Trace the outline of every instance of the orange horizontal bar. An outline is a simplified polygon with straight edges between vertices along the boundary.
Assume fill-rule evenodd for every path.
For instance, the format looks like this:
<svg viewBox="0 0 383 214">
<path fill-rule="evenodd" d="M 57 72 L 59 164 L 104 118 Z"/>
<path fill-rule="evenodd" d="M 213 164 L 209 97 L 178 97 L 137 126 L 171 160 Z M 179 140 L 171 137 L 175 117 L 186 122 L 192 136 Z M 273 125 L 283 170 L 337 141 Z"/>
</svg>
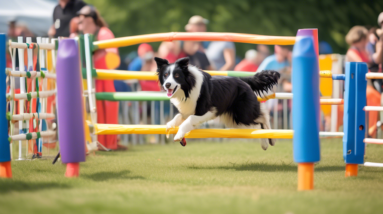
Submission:
<svg viewBox="0 0 383 214">
<path fill-rule="evenodd" d="M 157 42 L 166 41 L 181 40 L 186 41 L 229 41 L 241 43 L 261 44 L 270 45 L 291 45 L 295 44 L 295 37 L 289 36 L 270 36 L 251 34 L 229 33 L 203 32 L 194 33 L 178 32 L 171 32 L 165 33 L 150 34 L 134 36 L 124 37 L 107 40 L 97 41 L 93 43 L 94 47 L 94 50 L 99 49 L 114 48 L 128 46 L 143 43 Z"/>
</svg>

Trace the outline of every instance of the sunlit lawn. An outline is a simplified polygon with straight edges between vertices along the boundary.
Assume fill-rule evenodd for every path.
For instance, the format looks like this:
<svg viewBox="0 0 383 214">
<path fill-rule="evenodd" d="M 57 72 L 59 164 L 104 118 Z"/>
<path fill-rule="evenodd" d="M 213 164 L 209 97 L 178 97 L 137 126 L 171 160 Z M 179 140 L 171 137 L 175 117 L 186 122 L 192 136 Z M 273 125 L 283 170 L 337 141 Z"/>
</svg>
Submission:
<svg viewBox="0 0 383 214">
<path fill-rule="evenodd" d="M 132 147 L 127 152 L 99 152 L 94 156 L 89 156 L 86 162 L 81 164 L 80 177 L 76 179 L 64 178 L 65 166 L 61 164 L 52 165 L 50 160 L 12 161 L 13 179 L 0 179 L 0 213 L 48 213 L 52 214 L 63 213 L 284 213 L 383 213 L 383 169 L 360 167 L 359 176 L 354 178 L 345 178 L 341 138 L 331 140 L 322 140 L 321 148 L 322 152 L 321 161 L 315 166 L 315 191 L 297 192 L 297 166 L 292 159 L 292 145 L 290 141 L 279 141 L 276 146 L 263 151 L 258 142 L 240 141 L 220 142 L 188 142 L 186 148 L 174 143 L 167 145 L 144 145 Z M 366 155 L 367 161 L 376 162 L 383 162 L 383 148 L 376 145 L 368 145 Z"/>
</svg>

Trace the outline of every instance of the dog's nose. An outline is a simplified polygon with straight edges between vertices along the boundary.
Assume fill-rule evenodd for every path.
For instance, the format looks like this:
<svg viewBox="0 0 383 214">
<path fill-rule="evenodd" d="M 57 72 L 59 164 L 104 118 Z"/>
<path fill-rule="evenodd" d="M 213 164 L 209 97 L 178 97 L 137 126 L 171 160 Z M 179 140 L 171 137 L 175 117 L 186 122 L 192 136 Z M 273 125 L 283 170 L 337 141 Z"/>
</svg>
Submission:
<svg viewBox="0 0 383 214">
<path fill-rule="evenodd" d="M 166 83 L 165 86 L 168 90 L 169 89 L 171 85 L 171 83 Z"/>
</svg>

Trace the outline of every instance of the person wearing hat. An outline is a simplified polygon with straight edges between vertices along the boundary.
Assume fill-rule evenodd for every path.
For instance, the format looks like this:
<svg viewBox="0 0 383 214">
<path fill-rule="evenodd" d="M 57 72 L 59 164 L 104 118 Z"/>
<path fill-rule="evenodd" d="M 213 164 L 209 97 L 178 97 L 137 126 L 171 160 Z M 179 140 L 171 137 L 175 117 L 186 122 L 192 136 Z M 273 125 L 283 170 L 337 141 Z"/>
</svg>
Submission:
<svg viewBox="0 0 383 214">
<path fill-rule="evenodd" d="M 188 23 L 185 27 L 186 32 L 206 32 L 207 30 L 207 25 L 209 22 L 209 21 L 201 16 L 197 15 L 193 15 L 189 20 Z M 210 43 L 209 41 L 205 41 L 198 43 L 200 45 L 199 50 L 202 51 L 203 51 L 208 48 L 208 47 Z"/>
<path fill-rule="evenodd" d="M 95 7 L 87 5 L 82 8 L 77 14 L 78 18 L 79 18 L 78 27 L 79 32 L 85 34 L 93 34 L 96 41 L 105 40 L 114 38 L 114 34 L 108 29 L 107 25 L 103 19 L 99 14 Z M 114 69 L 118 67 L 120 63 L 120 59 L 117 48 L 109 48 L 107 49 L 98 50 L 94 52 L 93 57 L 94 67 L 97 69 Z M 118 107 L 119 103 L 111 101 L 101 101 L 97 100 L 96 102 L 98 123 L 111 124 L 118 124 Z M 111 150 L 126 149 L 126 147 L 117 144 L 117 135 L 98 135 L 98 140 L 102 145 Z M 115 92 L 114 81 L 112 80 L 95 80 L 95 86 L 96 92 Z"/>
</svg>

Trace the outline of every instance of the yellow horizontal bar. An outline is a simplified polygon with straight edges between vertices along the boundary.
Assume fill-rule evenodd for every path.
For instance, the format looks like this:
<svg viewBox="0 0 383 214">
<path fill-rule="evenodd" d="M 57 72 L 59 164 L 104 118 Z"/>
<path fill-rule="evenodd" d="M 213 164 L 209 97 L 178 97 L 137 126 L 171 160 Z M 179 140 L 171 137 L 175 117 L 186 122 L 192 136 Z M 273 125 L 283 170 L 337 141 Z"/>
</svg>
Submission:
<svg viewBox="0 0 383 214">
<path fill-rule="evenodd" d="M 146 71 L 130 71 L 116 70 L 96 69 L 97 77 L 97 79 L 104 80 L 125 80 L 129 79 L 146 80 L 158 80 L 158 76 L 157 76 L 156 72 Z M 214 71 L 206 70 L 204 71 L 208 73 L 212 76 L 228 76 L 228 71 Z M 327 78 L 332 78 L 332 74 L 331 71 L 330 71 L 324 70 L 326 71 L 320 71 L 320 77 Z M 249 73 L 252 74 L 256 74 L 254 73 Z"/>
<path fill-rule="evenodd" d="M 320 71 L 320 77 L 325 78 L 332 78 L 332 71 L 328 70 L 322 70 L 324 71 Z"/>
<path fill-rule="evenodd" d="M 269 95 L 265 97 L 257 97 L 258 101 L 262 102 L 260 101 L 266 101 L 270 99 L 274 99 L 276 96 L 275 92 L 274 94 Z"/>
<path fill-rule="evenodd" d="M 252 129 L 197 129 L 193 130 L 185 135 L 186 138 L 264 138 L 287 139 L 292 139 L 293 135 L 293 130 L 274 130 Z M 95 134 L 99 135 L 120 134 L 166 134 L 166 125 L 127 125 L 105 124 L 94 124 Z M 169 130 L 169 134 L 176 134 L 179 128 L 174 128 Z"/>
<path fill-rule="evenodd" d="M 186 41 L 229 41 L 243 43 L 259 44 L 272 45 L 291 45 L 295 44 L 295 37 L 287 36 L 270 36 L 250 34 L 230 33 L 224 33 L 202 32 L 195 33 L 179 32 L 171 32 L 167 33 L 162 33 L 141 35 L 125 37 L 99 41 L 93 43 L 95 49 L 117 48 L 120 47 L 129 46 L 142 43 L 158 42 L 165 41 L 181 40 Z"/>
<path fill-rule="evenodd" d="M 97 79 L 104 80 L 125 80 L 129 79 L 146 80 L 158 80 L 158 75 L 157 77 L 156 72 L 144 71 L 130 71 L 112 70 L 96 69 L 97 75 Z"/>
</svg>

